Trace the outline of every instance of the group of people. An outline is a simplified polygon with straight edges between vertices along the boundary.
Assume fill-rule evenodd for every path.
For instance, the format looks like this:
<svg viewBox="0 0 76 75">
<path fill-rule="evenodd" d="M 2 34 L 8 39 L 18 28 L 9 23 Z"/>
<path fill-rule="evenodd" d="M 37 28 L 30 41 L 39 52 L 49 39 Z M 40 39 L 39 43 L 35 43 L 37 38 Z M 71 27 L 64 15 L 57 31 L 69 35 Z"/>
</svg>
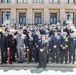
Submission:
<svg viewBox="0 0 76 75">
<path fill-rule="evenodd" d="M 13 25 L 13 24 L 8 25 L 8 23 L 6 26 L 2 26 L 0 29 L 0 42 L 1 58 L 1 64 L 7 64 L 7 59 L 11 65 L 14 62 L 16 62 L 16 58 L 15 56 L 19 57 L 18 58 L 18 62 L 16 63 L 22 63 L 24 62 L 24 58 L 27 58 L 29 64 L 30 63 L 32 62 L 32 58 L 34 58 L 36 64 L 38 61 L 39 65 L 37 68 L 39 68 L 43 67 L 44 69 L 46 68 L 46 64 L 49 63 L 49 59 L 49 58 L 53 58 L 52 59 L 50 62 L 55 63 L 63 63 L 65 62 L 65 64 L 70 63 L 75 63 L 75 57 L 76 41 L 76 35 L 75 37 L 74 32 L 70 27 L 69 23 L 66 23 L 65 26 L 63 26 L 59 23 L 55 24 L 49 25 L 48 24 L 40 25 L 35 26 L 35 25 L 30 24 L 26 26 L 27 25 L 21 24 L 17 24 Z M 69 57 L 68 55 L 69 53 Z M 72 58 L 73 56 L 73 60 Z M 69 58 L 69 62 L 68 61 Z M 24 57 L 25 56 L 27 57 Z M 65 60 L 64 59 L 65 57 Z"/>
</svg>

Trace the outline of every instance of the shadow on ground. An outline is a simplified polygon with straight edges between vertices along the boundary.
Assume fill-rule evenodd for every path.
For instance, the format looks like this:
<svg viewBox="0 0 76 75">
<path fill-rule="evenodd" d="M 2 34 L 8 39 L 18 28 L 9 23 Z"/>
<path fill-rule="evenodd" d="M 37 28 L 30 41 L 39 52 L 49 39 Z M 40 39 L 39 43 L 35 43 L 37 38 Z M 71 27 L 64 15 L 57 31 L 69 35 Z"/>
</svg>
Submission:
<svg viewBox="0 0 76 75">
<path fill-rule="evenodd" d="M 13 70 L 19 71 L 22 70 L 27 71 L 25 70 L 30 70 L 32 74 L 33 73 L 42 73 L 43 71 L 47 72 L 48 71 L 55 71 L 55 72 L 59 71 L 64 73 L 69 72 L 73 72 L 74 71 L 73 68 L 69 68 L 63 67 L 65 68 L 61 67 L 63 68 L 59 67 L 48 67 L 44 70 L 43 68 L 38 69 L 35 67 L 0 67 L 0 70 L 4 70 L 2 71 L 7 72 Z"/>
</svg>

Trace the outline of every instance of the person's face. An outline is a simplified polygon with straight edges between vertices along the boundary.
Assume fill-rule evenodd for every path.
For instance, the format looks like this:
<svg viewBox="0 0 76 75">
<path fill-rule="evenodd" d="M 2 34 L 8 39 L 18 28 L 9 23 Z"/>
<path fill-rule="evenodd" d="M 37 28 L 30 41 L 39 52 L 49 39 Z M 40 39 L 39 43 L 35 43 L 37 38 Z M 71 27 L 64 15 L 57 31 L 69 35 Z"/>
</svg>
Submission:
<svg viewBox="0 0 76 75">
<path fill-rule="evenodd" d="M 48 33 L 47 35 L 46 33 L 46 38 L 49 37 Z"/>
<path fill-rule="evenodd" d="M 31 34 L 29 32 L 28 36 L 31 37 Z"/>
<path fill-rule="evenodd" d="M 22 29 L 21 31 L 20 29 L 19 34 L 22 35 L 23 33 Z"/>
<path fill-rule="evenodd" d="M 46 39 L 45 38 L 45 35 L 42 35 L 42 40 Z"/>
<path fill-rule="evenodd" d="M 61 35 L 66 38 L 66 35 L 65 34 Z"/>
<path fill-rule="evenodd" d="M 14 32 L 10 32 L 11 35 L 14 35 Z"/>
<path fill-rule="evenodd" d="M 58 33 L 59 32 L 54 32 L 54 35 L 57 35 Z"/>
<path fill-rule="evenodd" d="M 70 33 L 70 36 L 73 36 L 73 33 Z"/>
</svg>

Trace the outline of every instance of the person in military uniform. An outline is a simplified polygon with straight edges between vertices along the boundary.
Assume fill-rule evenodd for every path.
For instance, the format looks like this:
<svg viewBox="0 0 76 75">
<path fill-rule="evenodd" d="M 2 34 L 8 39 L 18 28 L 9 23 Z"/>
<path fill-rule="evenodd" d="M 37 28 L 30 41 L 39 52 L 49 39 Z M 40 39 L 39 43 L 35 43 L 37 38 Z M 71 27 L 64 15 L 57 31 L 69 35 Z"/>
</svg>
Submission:
<svg viewBox="0 0 76 75">
<path fill-rule="evenodd" d="M 51 38 L 49 37 L 49 33 L 47 32 L 45 34 L 47 42 L 48 40 L 47 45 L 47 63 L 49 63 L 49 57 L 50 53 L 48 52 L 50 52 L 50 48 L 49 45 L 50 47 L 50 42 Z"/>
<path fill-rule="evenodd" d="M 51 37 L 52 41 L 51 44 L 52 42 L 52 63 L 54 63 L 55 61 L 55 55 L 56 53 L 56 63 L 59 63 L 59 57 L 60 45 L 60 36 L 58 36 L 58 32 L 55 28 L 54 32 L 54 36 Z"/>
<path fill-rule="evenodd" d="M 38 31 L 36 31 L 34 36 L 33 36 L 34 48 L 34 54 L 35 62 L 39 62 L 39 56 L 38 43 L 38 39 L 39 41 L 38 35 Z"/>
<path fill-rule="evenodd" d="M 71 29 L 69 24 L 67 23 L 66 23 L 64 31 L 65 32 L 67 33 L 67 36 L 70 36 L 70 31 Z"/>
<path fill-rule="evenodd" d="M 70 32 L 70 36 L 68 37 L 69 41 L 69 62 L 70 64 L 72 62 L 74 65 L 75 61 L 75 55 L 76 43 L 76 35 L 75 37 L 73 33 L 75 32 L 71 30 Z M 73 55 L 73 63 L 71 60 L 72 58 Z"/>
<path fill-rule="evenodd" d="M 1 64 L 4 64 L 2 63 L 7 64 L 6 62 L 7 60 L 7 51 L 5 47 L 5 43 L 6 39 L 5 41 L 5 36 L 2 32 L 2 29 L 0 27 L 0 43 L 1 55 Z"/>
<path fill-rule="evenodd" d="M 54 30 L 56 29 L 56 25 L 54 24 L 51 25 L 51 30 L 49 31 L 49 35 L 50 37 L 54 35 Z"/>
<path fill-rule="evenodd" d="M 69 41 L 67 37 L 67 33 L 65 32 L 63 32 L 62 35 L 60 47 L 61 47 L 61 62 L 62 64 L 65 56 L 65 64 L 67 64 L 67 55 L 68 51 Z"/>
<path fill-rule="evenodd" d="M 25 40 L 25 44 L 27 49 L 27 53 L 28 63 L 32 62 L 32 58 L 33 46 L 33 40 L 32 33 L 30 32 L 28 32 L 28 36 Z"/>
<path fill-rule="evenodd" d="M 9 34 L 8 38 L 9 36 L 8 41 L 9 39 L 8 44 L 8 49 L 9 47 L 8 51 L 10 48 L 10 59 L 9 63 L 12 64 L 12 62 L 15 62 L 15 55 L 17 42 L 16 40 L 16 36 L 14 36 L 14 34 L 15 30 L 13 29 L 10 30 L 10 36 Z"/>
<path fill-rule="evenodd" d="M 47 62 L 46 64 L 47 54 L 47 43 L 48 41 L 46 39 L 44 34 L 43 33 L 42 37 L 41 41 L 40 39 L 38 44 L 39 50 L 39 66 L 36 68 L 40 68 L 43 67 L 43 69 L 46 69 L 46 66 Z"/>
</svg>

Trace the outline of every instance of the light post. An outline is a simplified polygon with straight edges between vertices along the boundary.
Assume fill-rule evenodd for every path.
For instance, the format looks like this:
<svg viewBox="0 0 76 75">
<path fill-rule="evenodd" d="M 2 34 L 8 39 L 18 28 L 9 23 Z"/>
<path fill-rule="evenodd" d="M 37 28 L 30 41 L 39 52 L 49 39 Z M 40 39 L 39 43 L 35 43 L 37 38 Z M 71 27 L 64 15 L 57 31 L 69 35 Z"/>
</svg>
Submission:
<svg viewBox="0 0 76 75">
<path fill-rule="evenodd" d="M 70 18 L 70 12 L 68 10 L 67 15 L 67 20 L 71 19 Z"/>
</svg>

